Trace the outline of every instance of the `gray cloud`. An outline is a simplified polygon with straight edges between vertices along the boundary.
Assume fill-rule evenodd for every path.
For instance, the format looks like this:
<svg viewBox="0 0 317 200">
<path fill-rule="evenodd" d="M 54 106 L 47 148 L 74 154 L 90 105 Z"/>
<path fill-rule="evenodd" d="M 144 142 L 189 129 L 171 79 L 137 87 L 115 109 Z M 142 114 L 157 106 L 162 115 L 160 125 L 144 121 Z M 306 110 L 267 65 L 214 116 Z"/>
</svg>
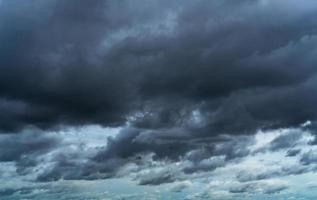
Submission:
<svg viewBox="0 0 317 200">
<path fill-rule="evenodd" d="M 301 153 L 301 150 L 299 149 L 292 149 L 287 151 L 287 156 L 290 157 L 296 156 Z"/>
<path fill-rule="evenodd" d="M 75 125 L 95 123 L 112 126 L 123 125 L 128 118 L 139 112 L 145 113 L 135 121 L 134 125 L 141 128 L 166 128 L 176 126 L 185 126 L 184 121 L 194 109 L 199 109 L 205 122 L 202 128 L 192 130 L 197 134 L 208 135 L 212 134 L 249 132 L 261 127 L 295 125 L 309 119 L 316 119 L 316 114 L 313 109 L 316 98 L 314 77 L 316 73 L 314 55 L 316 39 L 314 25 L 315 4 L 313 1 L 300 5 L 301 9 L 295 11 L 292 3 L 286 6 L 279 1 L 263 5 L 258 1 L 243 1 L 235 4 L 231 1 L 217 2 L 204 1 L 193 3 L 189 1 L 182 2 L 174 1 L 168 3 L 155 1 L 133 4 L 127 1 L 116 2 L 110 1 L 77 2 L 49 1 L 44 3 L 37 0 L 28 3 L 17 1 L 4 1 L 1 5 L 1 28 L 0 38 L 3 42 L 0 61 L 2 71 L 0 92 L 1 104 L 12 105 L 13 109 L 8 110 L 1 106 L 0 126 L 4 130 L 14 130 L 29 125 L 47 128 L 65 124 Z M 119 7 L 121 15 L 117 15 Z"/>
<path fill-rule="evenodd" d="M 243 186 L 229 189 L 231 193 L 248 193 L 257 189 L 248 182 L 300 174 L 313 170 L 310 165 L 316 163 L 317 157 L 313 151 L 306 152 L 298 147 L 302 137 L 302 129 L 316 133 L 317 108 L 316 27 L 317 3 L 312 0 L 301 3 L 292 0 L 287 4 L 281 0 L 271 1 L 250 0 L 236 1 L 227 0 L 217 1 L 142 0 L 137 2 L 102 0 L 87 1 L 83 0 L 49 0 L 44 2 L 40 0 L 2 0 L 0 6 L 0 162 L 13 162 L 20 176 L 33 175 L 35 181 L 43 182 L 60 180 L 101 179 L 124 175 L 133 177 L 140 185 L 156 185 L 180 181 L 219 169 L 261 152 L 252 152 L 249 147 L 256 142 L 253 136 L 258 130 L 272 130 L 276 128 L 297 127 L 309 120 L 313 123 L 277 137 L 264 148 L 272 152 L 285 150 L 287 159 L 301 157 L 299 165 L 256 173 L 243 172 L 236 176 Z M 119 134 L 104 140 L 104 145 L 89 148 L 85 143 L 66 143 L 67 136 L 47 134 L 46 131 L 60 131 L 68 127 L 78 127 L 95 124 L 107 127 L 121 127 Z M 262 192 L 270 194 L 284 190 L 286 186 L 272 186 Z M 157 161 L 173 167 L 178 162 L 178 169 L 157 169 Z M 3 195 L 13 195 L 15 191 L 3 191 Z M 182 185 L 174 191 L 182 190 Z"/>
<path fill-rule="evenodd" d="M 259 171 L 260 172 L 255 172 L 243 171 L 237 174 L 237 177 L 238 181 L 243 182 L 247 182 L 261 180 L 270 179 L 274 178 L 283 177 L 291 175 L 296 175 L 310 172 L 313 170 L 311 168 L 300 165 L 290 165 L 292 166 L 284 167 L 279 167 L 276 169 L 269 169 L 263 172 Z"/>
<path fill-rule="evenodd" d="M 78 138 L 72 138 L 63 132 L 55 132 L 49 133 L 36 130 L 29 130 L 19 134 L 1 134 L 3 144 L 7 143 L 6 151 L 15 150 L 17 145 L 24 149 L 32 149 L 25 152 L 20 156 L 10 161 L 15 163 L 15 169 L 18 176 L 26 176 L 36 184 L 53 184 L 58 180 L 64 180 L 55 183 L 72 183 L 66 180 L 91 180 L 123 177 L 132 180 L 141 187 L 153 186 L 158 187 L 167 187 L 177 194 L 190 185 L 187 180 L 193 181 L 193 188 L 197 187 L 196 183 L 208 185 L 208 181 L 222 180 L 223 173 L 227 173 L 231 177 L 229 182 L 219 183 L 215 190 L 220 189 L 233 195 L 258 194 L 274 195 L 287 190 L 289 186 L 283 183 L 274 183 L 274 181 L 287 176 L 294 176 L 315 171 L 314 164 L 311 156 L 304 156 L 310 152 L 298 154 L 293 157 L 288 157 L 279 150 L 289 149 L 288 145 L 276 150 L 270 149 L 273 143 L 288 134 L 291 139 L 294 133 L 300 132 L 300 129 L 286 130 L 266 145 L 271 151 L 259 152 L 251 148 L 256 142 L 254 136 L 250 135 L 238 136 L 222 136 L 204 142 L 190 138 L 182 140 L 182 149 L 175 148 L 175 152 L 160 151 L 160 147 L 166 148 L 177 143 L 169 138 L 165 138 L 165 134 L 145 134 L 148 130 L 125 127 L 114 137 L 110 137 L 105 144 L 97 147 L 89 147 L 89 141 L 85 140 L 78 142 Z M 286 163 L 291 159 L 302 158 L 301 163 L 285 165 L 281 162 L 275 162 L 265 166 L 265 170 L 246 169 L 244 165 L 254 161 L 252 157 L 256 156 L 261 157 L 263 153 L 273 153 L 279 153 Z M 19 194 L 25 190 L 9 188 L 3 188 L 3 197 L 28 197 L 33 195 L 32 190 L 27 190 L 30 194 Z M 35 145 L 39 148 L 31 148 L 38 141 L 44 141 L 54 145 L 42 145 L 46 148 Z M 257 161 L 260 166 L 265 163 L 266 158 L 262 157 L 264 161 Z M 42 190 L 37 195 L 47 195 Z M 297 143 L 290 149 L 298 149 Z M 309 163 L 303 160 L 304 157 L 310 159 Z M 304 148 L 312 148 L 309 143 Z M 33 138 L 38 133 L 36 142 Z M 10 141 L 16 142 L 9 145 Z M 22 147 L 21 141 L 25 141 Z M 240 168 L 244 170 L 239 173 Z M 77 135 L 81 137 L 86 135 Z"/>
<path fill-rule="evenodd" d="M 264 192 L 265 194 L 269 194 L 280 193 L 280 192 L 285 190 L 288 189 L 288 186 L 284 185 L 273 185 L 275 186 L 270 186 L 266 188 L 265 188 Z"/>
<path fill-rule="evenodd" d="M 315 164 L 317 161 L 317 153 L 313 150 L 311 150 L 303 154 L 300 160 L 304 165 L 306 165 Z"/>
<path fill-rule="evenodd" d="M 55 148 L 59 146 L 60 139 L 56 137 L 43 134 L 42 132 L 35 129 L 36 130 L 28 130 L 20 135 L 0 135 L 0 162 L 20 161 L 22 162 L 24 158 L 35 156 L 42 155 L 50 151 Z"/>
<path fill-rule="evenodd" d="M 274 151 L 284 149 L 291 148 L 295 146 L 299 143 L 303 136 L 302 130 L 298 129 L 300 130 L 293 130 L 288 133 L 283 134 L 273 140 L 270 144 L 270 150 Z"/>
</svg>

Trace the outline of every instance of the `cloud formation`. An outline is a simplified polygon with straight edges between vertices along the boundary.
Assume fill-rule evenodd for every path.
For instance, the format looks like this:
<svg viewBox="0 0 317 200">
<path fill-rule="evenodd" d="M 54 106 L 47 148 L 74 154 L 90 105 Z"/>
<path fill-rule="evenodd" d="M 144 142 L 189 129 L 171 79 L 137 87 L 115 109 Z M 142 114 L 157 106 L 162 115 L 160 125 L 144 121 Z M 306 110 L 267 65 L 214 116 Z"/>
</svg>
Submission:
<svg viewBox="0 0 317 200">
<path fill-rule="evenodd" d="M 106 0 L 43 0 L 1 0 L 0 5 L 0 163 L 12 164 L 17 176 L 43 183 L 61 180 L 92 180 L 127 177 L 139 184 L 157 186 L 175 184 L 173 191 L 178 193 L 194 185 L 188 180 L 198 180 L 231 169 L 231 183 L 220 189 L 232 194 L 249 194 L 259 190 L 261 194 L 279 193 L 288 190 L 288 184 L 271 184 L 270 180 L 316 172 L 317 71 L 316 65 L 317 37 L 316 20 L 317 2 L 310 0 L 300 3 L 294 0 L 253 0 L 232 1 L 228 0 L 200 0 L 195 2 L 187 0 L 141 0 L 137 2 Z M 16 189 L 0 189 L 0 195 L 15 195 Z M 274 155 L 285 162 L 272 162 Z M 84 128 L 94 126 L 91 132 Z M 83 128 L 87 134 L 82 133 Z"/>
<path fill-rule="evenodd" d="M 280 1 L 243 1 L 236 3 L 229 1 L 201 1 L 194 3 L 186 1 L 181 4 L 177 1 L 168 2 L 162 1 L 139 2 L 136 4 L 126 1 L 63 2 L 58 0 L 43 2 L 33 0 L 30 4 L 17 0 L 1 2 L 1 28 L 0 38 L 3 46 L 0 61 L 1 70 L 0 107 L 1 111 L 0 124 L 1 130 L 17 130 L 29 125 L 45 128 L 60 126 L 61 124 L 76 125 L 96 123 L 108 126 L 120 126 L 132 119 L 133 126 L 152 129 L 176 127 L 185 127 L 198 135 L 215 135 L 221 133 L 234 133 L 249 132 L 258 128 L 277 126 L 292 126 L 310 120 L 315 120 L 316 85 L 315 48 L 315 2 L 311 1 L 298 5 L 292 1 L 286 5 Z M 200 114 L 199 126 L 191 121 L 194 110 Z"/>
</svg>

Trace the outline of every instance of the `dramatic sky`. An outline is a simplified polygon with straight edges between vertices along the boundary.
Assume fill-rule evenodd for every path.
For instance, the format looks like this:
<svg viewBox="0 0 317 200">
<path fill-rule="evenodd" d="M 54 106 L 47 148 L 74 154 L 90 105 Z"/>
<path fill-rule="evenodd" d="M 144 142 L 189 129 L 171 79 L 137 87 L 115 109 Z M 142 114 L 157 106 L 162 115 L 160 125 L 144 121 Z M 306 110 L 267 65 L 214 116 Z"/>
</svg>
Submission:
<svg viewBox="0 0 317 200">
<path fill-rule="evenodd" d="M 229 200 L 233 199 L 262 200 L 313 200 L 317 198 L 317 0 L 83 0 L 0 0 L 0 200 L 33 199 L 128 200 Z"/>
</svg>

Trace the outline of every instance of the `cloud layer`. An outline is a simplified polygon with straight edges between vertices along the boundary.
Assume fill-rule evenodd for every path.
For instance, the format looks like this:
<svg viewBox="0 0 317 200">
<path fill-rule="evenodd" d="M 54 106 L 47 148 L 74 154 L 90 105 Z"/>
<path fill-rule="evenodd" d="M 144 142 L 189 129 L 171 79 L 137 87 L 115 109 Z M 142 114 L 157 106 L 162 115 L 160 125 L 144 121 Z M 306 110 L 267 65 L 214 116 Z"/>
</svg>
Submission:
<svg viewBox="0 0 317 200">
<path fill-rule="evenodd" d="M 313 0 L 298 5 L 294 0 L 286 4 L 281 1 L 241 1 L 237 3 L 230 1 L 200 1 L 195 3 L 188 1 L 149 1 L 133 3 L 126 1 L 94 1 L 89 3 L 85 1 L 67 2 L 57 0 L 44 2 L 34 0 L 28 3 L 17 0 L 1 2 L 1 30 L 0 37 L 2 46 L 0 62 L 1 70 L 0 106 L 1 112 L 0 121 L 1 129 L 5 131 L 17 130 L 29 125 L 48 128 L 64 125 L 78 125 L 95 123 L 110 126 L 120 126 L 130 120 L 133 125 L 142 128 L 156 129 L 175 127 L 184 127 L 193 130 L 196 135 L 216 135 L 220 133 L 238 133 L 252 131 L 260 127 L 291 126 L 316 118 L 315 105 L 316 100 L 315 35 L 315 18 L 316 4 Z M 192 127 L 193 111 L 199 112 L 199 127 Z"/>
<path fill-rule="evenodd" d="M 19 196 L 25 198 L 33 194 L 35 190 L 42 190 L 38 195 L 46 195 L 52 192 L 57 192 L 51 187 L 60 187 L 62 183 L 70 186 L 75 183 L 66 181 L 82 181 L 89 180 L 88 184 L 104 184 L 98 180 L 107 179 L 114 181 L 124 180 L 133 181 L 129 185 L 144 187 L 150 186 L 162 191 L 158 193 L 164 198 L 164 191 L 174 194 L 183 195 L 183 191 L 193 191 L 189 193 L 195 199 L 201 199 L 215 197 L 222 199 L 233 197 L 237 198 L 249 196 L 266 195 L 271 197 L 275 195 L 290 194 L 297 188 L 300 177 L 311 176 L 312 182 L 303 184 L 307 190 L 313 186 L 317 168 L 317 161 L 316 156 L 317 146 L 311 143 L 315 140 L 315 135 L 304 127 L 298 128 L 269 130 L 264 132 L 259 131 L 253 135 L 227 136 L 211 143 L 194 147 L 184 144 L 189 150 L 172 152 L 179 157 L 175 157 L 171 154 L 162 154 L 158 147 L 165 148 L 164 144 L 149 144 L 144 141 L 136 141 L 137 132 L 131 133 L 129 129 L 114 130 L 106 129 L 102 132 L 96 133 L 99 128 L 93 127 L 82 130 L 70 129 L 66 131 L 53 132 L 47 133 L 33 130 L 29 130 L 19 134 L 0 134 L 1 145 L 0 159 L 0 178 L 4 183 L 0 190 L 3 197 L 10 197 Z M 100 142 L 106 131 L 117 136 L 105 137 Z M 91 130 L 90 140 L 85 140 L 86 134 Z M 291 156 L 290 151 L 297 151 Z M 291 141 L 286 145 L 283 141 Z M 128 183 L 122 182 L 122 187 Z M 199 192 L 198 197 L 193 194 Z M 84 184 L 84 181 L 77 184 Z M 288 140 L 284 138 L 293 138 Z"/>
<path fill-rule="evenodd" d="M 317 94 L 317 34 L 317 2 L 310 0 L 300 3 L 294 0 L 244 0 L 240 1 L 222 0 L 200 0 L 195 2 L 187 0 L 141 0 L 137 2 L 106 0 L 49 0 L 45 1 L 1 0 L 0 8 L 0 166 L 9 164 L 17 177 L 39 183 L 53 182 L 61 180 L 94 180 L 112 178 L 128 178 L 143 186 L 171 185 L 171 191 L 178 193 L 196 185 L 191 180 L 205 181 L 207 188 L 200 196 L 217 192 L 232 194 L 273 194 L 287 191 L 291 186 L 282 178 L 316 172 L 317 158 L 316 148 Z M 0 196 L 15 194 L 16 189 L 0 190 Z M 222 176 L 231 171 L 230 182 Z M 219 180 L 209 180 L 218 172 Z M 283 162 L 273 162 L 274 158 L 283 159 Z"/>
</svg>

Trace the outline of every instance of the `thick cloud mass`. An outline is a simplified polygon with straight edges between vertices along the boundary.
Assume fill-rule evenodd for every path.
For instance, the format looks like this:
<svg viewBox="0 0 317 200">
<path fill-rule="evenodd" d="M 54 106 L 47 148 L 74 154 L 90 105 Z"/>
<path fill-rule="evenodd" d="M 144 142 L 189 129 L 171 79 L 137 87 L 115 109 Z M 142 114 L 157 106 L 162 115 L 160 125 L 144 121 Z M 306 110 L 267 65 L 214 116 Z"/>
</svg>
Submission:
<svg viewBox="0 0 317 200">
<path fill-rule="evenodd" d="M 175 191 L 179 191 L 192 184 L 185 182 L 230 166 L 242 164 L 250 158 L 255 159 L 260 155 L 283 153 L 284 159 L 296 162 L 289 166 L 282 164 L 275 168 L 250 172 L 244 169 L 234 175 L 237 185 L 226 185 L 228 193 L 251 193 L 261 189 L 263 194 L 277 193 L 286 190 L 289 186 L 266 183 L 266 179 L 302 174 L 316 171 L 317 156 L 315 151 L 317 123 L 317 2 L 313 0 L 303 2 L 276 0 L 196 0 L 142 0 L 138 1 L 118 0 L 0 0 L 0 171 L 2 163 L 14 163 L 15 171 L 19 176 L 31 176 L 33 181 L 43 182 L 60 180 L 97 179 L 128 176 L 142 185 L 176 184 Z M 117 133 L 111 137 L 99 139 L 99 133 L 77 136 L 86 138 L 80 143 L 63 131 L 92 125 L 117 129 Z M 263 141 L 257 141 L 262 132 L 272 132 L 273 138 L 269 143 L 263 135 Z M 15 190 L 3 190 L 3 193 L 15 193 Z"/>
<path fill-rule="evenodd" d="M 151 129 L 190 126 L 189 121 L 194 110 L 199 112 L 202 123 L 200 127 L 195 127 L 197 135 L 213 135 L 221 133 L 243 133 L 259 128 L 277 126 L 296 125 L 316 118 L 316 60 L 315 56 L 316 48 L 316 2 L 310 1 L 299 4 L 292 0 L 286 4 L 281 1 L 195 1 L 147 1 L 135 3 L 127 1 L 68 1 L 52 0 L 43 2 L 38 0 L 27 2 L 15 0 L 1 2 L 0 39 L 1 44 L 0 65 L 1 69 L 0 82 L 0 126 L 2 130 L 17 130 L 31 124 L 43 128 L 55 127 L 62 124 L 75 125 L 95 123 L 110 126 L 122 125 L 132 118 L 134 126 Z"/>
</svg>

